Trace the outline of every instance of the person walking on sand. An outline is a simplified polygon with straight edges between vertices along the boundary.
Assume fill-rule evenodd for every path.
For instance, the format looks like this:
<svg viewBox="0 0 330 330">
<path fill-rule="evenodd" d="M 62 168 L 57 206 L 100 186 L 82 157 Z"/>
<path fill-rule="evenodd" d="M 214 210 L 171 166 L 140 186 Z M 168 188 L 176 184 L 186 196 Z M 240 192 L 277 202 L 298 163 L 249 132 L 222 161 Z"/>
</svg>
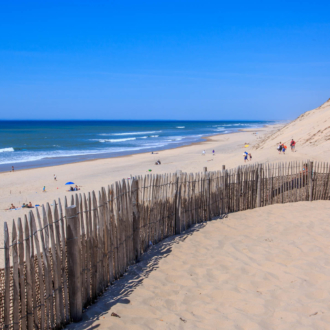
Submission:
<svg viewBox="0 0 330 330">
<path fill-rule="evenodd" d="M 43 192 L 46 192 L 45 185 L 43 188 Z"/>
<path fill-rule="evenodd" d="M 252 156 L 250 152 L 248 155 L 249 156 L 249 160 L 252 161 Z"/>
<path fill-rule="evenodd" d="M 55 174 L 54 175 L 54 180 L 57 181 L 57 178 Z"/>
<path fill-rule="evenodd" d="M 203 150 L 202 155 L 205 156 L 205 150 Z"/>
<path fill-rule="evenodd" d="M 287 146 L 283 144 L 282 147 L 283 154 L 285 155 L 285 152 L 287 148 Z"/>
<path fill-rule="evenodd" d="M 295 148 L 296 142 L 295 143 L 294 139 L 292 139 L 290 145 L 292 153 L 293 152 L 295 152 Z"/>
<path fill-rule="evenodd" d="M 215 154 L 215 150 L 212 151 L 213 157 Z"/>
<path fill-rule="evenodd" d="M 280 142 L 277 149 L 279 152 L 280 155 L 282 150 L 282 146 L 281 142 Z"/>
<path fill-rule="evenodd" d="M 12 166 L 12 172 L 14 172 L 14 166 Z"/>
</svg>

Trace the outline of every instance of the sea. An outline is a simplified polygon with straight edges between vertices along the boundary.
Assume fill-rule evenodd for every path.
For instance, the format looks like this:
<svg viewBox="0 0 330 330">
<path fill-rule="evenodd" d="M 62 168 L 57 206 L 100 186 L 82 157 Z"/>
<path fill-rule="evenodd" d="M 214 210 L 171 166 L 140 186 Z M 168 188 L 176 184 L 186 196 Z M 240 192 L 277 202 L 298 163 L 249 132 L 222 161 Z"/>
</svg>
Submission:
<svg viewBox="0 0 330 330">
<path fill-rule="evenodd" d="M 173 148 L 201 141 L 203 137 L 221 134 L 228 134 L 245 128 L 258 128 L 268 124 L 274 124 L 270 121 L 110 121 L 30 121 L 0 121 L 0 172 L 9 171 L 13 165 L 15 170 L 51 166 L 94 159 L 114 157 L 138 153 L 155 151 Z"/>
</svg>

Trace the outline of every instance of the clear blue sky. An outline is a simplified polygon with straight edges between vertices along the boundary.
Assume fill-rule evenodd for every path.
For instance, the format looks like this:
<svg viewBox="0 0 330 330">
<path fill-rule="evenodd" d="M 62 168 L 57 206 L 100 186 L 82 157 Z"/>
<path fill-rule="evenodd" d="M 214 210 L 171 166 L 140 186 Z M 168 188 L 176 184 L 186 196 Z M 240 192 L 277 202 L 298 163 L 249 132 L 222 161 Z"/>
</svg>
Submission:
<svg viewBox="0 0 330 330">
<path fill-rule="evenodd" d="M 115 1 L 0 1 L 0 119 L 220 119 L 291 119 L 303 112 L 318 106 L 330 97 L 330 1 L 258 1 L 195 1 L 191 0 Z"/>
</svg>

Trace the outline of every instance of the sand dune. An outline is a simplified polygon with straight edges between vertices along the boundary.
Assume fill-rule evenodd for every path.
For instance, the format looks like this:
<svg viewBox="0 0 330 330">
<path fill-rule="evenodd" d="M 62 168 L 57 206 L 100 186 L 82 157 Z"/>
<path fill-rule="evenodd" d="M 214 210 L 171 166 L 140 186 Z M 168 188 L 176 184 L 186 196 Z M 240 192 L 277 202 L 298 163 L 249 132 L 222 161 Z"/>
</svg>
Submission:
<svg viewBox="0 0 330 330">
<path fill-rule="evenodd" d="M 329 100 L 316 109 L 305 112 L 296 119 L 283 127 L 274 133 L 267 136 L 254 147 L 257 150 L 267 149 L 275 146 L 280 142 L 285 143 L 288 147 L 292 138 L 294 138 L 297 143 L 297 147 L 301 150 L 308 151 L 311 156 L 319 154 L 324 152 L 330 150 L 330 98 Z"/>
<path fill-rule="evenodd" d="M 330 205 L 328 201 L 317 201 L 278 205 L 230 214 L 228 218 L 216 220 L 195 227 L 178 237 L 168 239 L 150 249 L 143 257 L 142 262 L 130 267 L 128 274 L 114 284 L 99 301 L 84 313 L 84 322 L 67 327 L 73 329 L 244 329 L 328 329 L 330 318 L 329 300 L 330 296 L 330 228 L 328 224 Z M 120 318 L 110 316 L 114 311 Z"/>
</svg>

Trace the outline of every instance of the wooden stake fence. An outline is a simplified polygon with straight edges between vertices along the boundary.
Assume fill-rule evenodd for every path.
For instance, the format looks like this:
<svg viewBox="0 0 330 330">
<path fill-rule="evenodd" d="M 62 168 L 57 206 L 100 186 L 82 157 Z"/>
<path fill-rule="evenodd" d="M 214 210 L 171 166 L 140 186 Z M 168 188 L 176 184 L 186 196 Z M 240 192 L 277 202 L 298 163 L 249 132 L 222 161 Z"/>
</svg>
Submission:
<svg viewBox="0 0 330 330">
<path fill-rule="evenodd" d="M 33 329 L 60 328 L 72 321 L 80 321 L 83 308 L 93 303 L 106 288 L 122 276 L 130 265 L 134 264 L 149 247 L 172 235 L 179 234 L 196 224 L 234 212 L 280 203 L 320 200 L 330 200 L 330 175 L 329 164 L 306 161 L 274 164 L 256 164 L 239 167 L 233 170 L 227 170 L 190 174 L 179 171 L 173 174 L 137 176 L 132 180 L 123 180 L 102 189 L 97 193 L 77 194 L 73 195 L 69 204 L 65 197 L 63 211 L 60 199 L 30 211 L 22 220 L 13 221 L 11 233 L 6 222 L 4 224 L 4 244 L 5 268 L 0 269 L 0 329 Z"/>
</svg>

